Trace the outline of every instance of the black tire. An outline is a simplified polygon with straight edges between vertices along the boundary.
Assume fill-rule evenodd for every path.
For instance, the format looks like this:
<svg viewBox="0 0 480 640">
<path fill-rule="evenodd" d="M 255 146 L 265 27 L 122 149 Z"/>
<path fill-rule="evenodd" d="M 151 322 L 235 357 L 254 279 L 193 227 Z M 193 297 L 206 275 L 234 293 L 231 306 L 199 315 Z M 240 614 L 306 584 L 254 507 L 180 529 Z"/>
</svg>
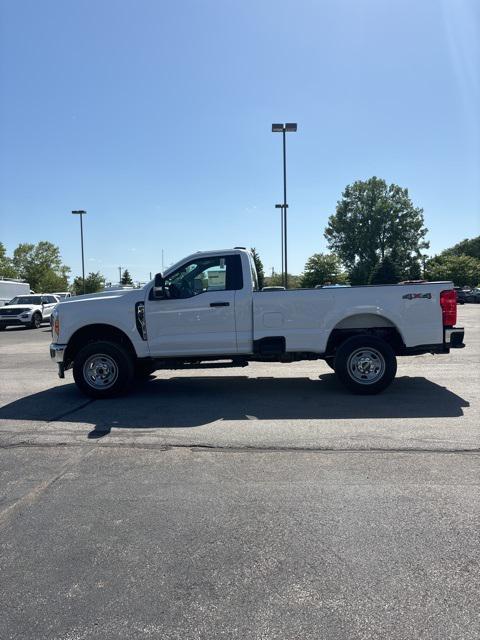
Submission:
<svg viewBox="0 0 480 640">
<path fill-rule="evenodd" d="M 74 379 L 81 392 L 93 398 L 99 399 L 115 397 L 126 393 L 131 386 L 134 376 L 134 366 L 133 357 L 122 345 L 106 341 L 100 341 L 86 344 L 74 358 L 73 373 Z"/>
<path fill-rule="evenodd" d="M 6 329 L 6 325 L 0 325 L 0 331 L 5 331 Z"/>
<path fill-rule="evenodd" d="M 335 357 L 331 356 L 329 356 L 324 359 L 327 365 L 334 371 L 335 371 Z"/>
<path fill-rule="evenodd" d="M 35 312 L 32 317 L 31 321 L 27 326 L 32 329 L 39 329 L 41 325 L 42 321 L 42 317 L 40 313 L 39 312 Z"/>
<path fill-rule="evenodd" d="M 389 386 L 395 377 L 397 369 L 396 355 L 390 345 L 378 337 L 365 335 L 359 335 L 350 338 L 340 345 L 336 353 L 335 362 L 335 371 L 338 377 L 345 387 L 354 393 L 364 395 L 371 395 L 379 393 Z"/>
</svg>

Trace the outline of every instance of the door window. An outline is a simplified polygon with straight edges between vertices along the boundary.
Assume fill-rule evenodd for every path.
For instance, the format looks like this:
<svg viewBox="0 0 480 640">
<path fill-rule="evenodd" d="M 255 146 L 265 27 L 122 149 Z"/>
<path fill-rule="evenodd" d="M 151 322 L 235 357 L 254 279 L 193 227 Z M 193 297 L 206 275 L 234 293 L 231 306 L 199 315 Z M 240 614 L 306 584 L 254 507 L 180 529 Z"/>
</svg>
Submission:
<svg viewBox="0 0 480 640">
<path fill-rule="evenodd" d="M 184 265 L 165 279 L 165 287 L 166 297 L 172 299 L 190 298 L 208 292 L 242 289 L 243 285 L 242 278 L 241 262 L 239 254 L 230 256 L 215 256 L 200 258 Z"/>
</svg>

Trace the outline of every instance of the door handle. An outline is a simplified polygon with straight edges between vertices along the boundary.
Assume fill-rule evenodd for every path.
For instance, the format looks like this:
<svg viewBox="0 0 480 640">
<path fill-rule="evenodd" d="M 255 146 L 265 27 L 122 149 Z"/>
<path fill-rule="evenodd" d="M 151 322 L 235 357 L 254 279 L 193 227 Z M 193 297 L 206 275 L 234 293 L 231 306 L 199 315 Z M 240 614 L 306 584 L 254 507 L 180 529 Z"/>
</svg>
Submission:
<svg viewBox="0 0 480 640">
<path fill-rule="evenodd" d="M 228 302 L 212 302 L 211 304 L 210 302 L 210 307 L 221 307 L 228 306 L 231 304 Z"/>
</svg>

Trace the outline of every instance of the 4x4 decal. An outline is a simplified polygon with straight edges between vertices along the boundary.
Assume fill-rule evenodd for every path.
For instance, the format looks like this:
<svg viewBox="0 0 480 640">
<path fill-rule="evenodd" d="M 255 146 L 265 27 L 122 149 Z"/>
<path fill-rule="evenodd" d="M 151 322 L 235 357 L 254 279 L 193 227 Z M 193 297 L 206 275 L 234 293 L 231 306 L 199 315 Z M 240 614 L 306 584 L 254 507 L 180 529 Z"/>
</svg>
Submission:
<svg viewBox="0 0 480 640">
<path fill-rule="evenodd" d="M 429 293 L 409 293 L 402 296 L 403 299 L 408 299 L 408 300 L 425 298 L 427 299 L 431 299 L 433 294 Z"/>
</svg>

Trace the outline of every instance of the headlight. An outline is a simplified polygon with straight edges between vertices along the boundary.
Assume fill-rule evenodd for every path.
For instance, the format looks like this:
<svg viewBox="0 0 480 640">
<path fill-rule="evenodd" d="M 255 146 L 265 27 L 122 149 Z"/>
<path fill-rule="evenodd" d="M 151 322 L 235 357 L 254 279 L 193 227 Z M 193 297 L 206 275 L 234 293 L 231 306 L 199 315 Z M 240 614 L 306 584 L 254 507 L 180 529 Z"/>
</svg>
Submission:
<svg viewBox="0 0 480 640">
<path fill-rule="evenodd" d="M 60 325 L 59 321 L 58 312 L 55 308 L 51 315 L 51 320 L 50 318 L 52 333 L 52 337 L 56 336 L 57 337 L 59 336 L 60 330 Z"/>
</svg>

